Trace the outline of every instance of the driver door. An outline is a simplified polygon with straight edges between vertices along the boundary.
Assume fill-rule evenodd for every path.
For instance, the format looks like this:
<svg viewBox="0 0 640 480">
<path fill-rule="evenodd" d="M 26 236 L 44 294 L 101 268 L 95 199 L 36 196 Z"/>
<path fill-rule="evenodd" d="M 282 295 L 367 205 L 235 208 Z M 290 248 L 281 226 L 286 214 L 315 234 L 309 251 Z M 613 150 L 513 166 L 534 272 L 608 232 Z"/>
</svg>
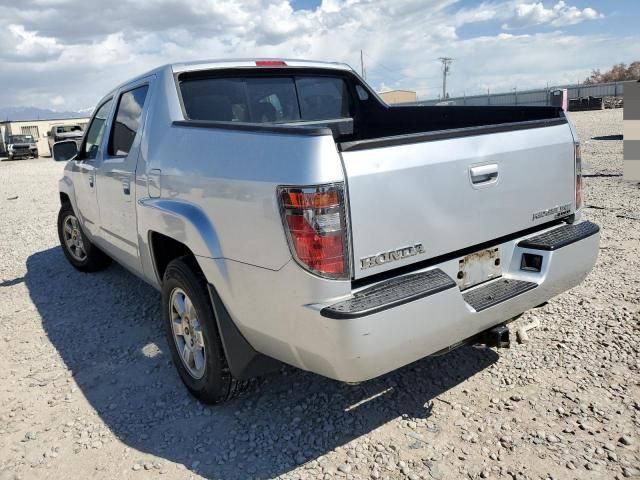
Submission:
<svg viewBox="0 0 640 480">
<path fill-rule="evenodd" d="M 99 235 L 100 214 L 97 202 L 96 185 L 96 175 L 97 167 L 101 162 L 103 154 L 104 135 L 114 99 L 110 98 L 100 105 L 91 121 L 78 153 L 73 163 L 72 175 L 75 192 L 77 214 L 82 224 L 84 231 L 92 237 Z"/>
</svg>

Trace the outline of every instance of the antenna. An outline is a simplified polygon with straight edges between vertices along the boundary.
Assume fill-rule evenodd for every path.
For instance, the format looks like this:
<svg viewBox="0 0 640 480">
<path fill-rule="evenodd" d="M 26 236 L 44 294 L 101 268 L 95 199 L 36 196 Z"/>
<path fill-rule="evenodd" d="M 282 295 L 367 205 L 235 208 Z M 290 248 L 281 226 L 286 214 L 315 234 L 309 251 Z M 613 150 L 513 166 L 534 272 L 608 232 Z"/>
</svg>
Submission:
<svg viewBox="0 0 640 480">
<path fill-rule="evenodd" d="M 453 60 L 453 58 L 449 57 L 439 57 L 439 59 L 442 63 L 443 71 L 443 77 L 442 100 L 446 100 L 447 96 L 446 89 L 446 81 L 450 70 L 450 66 Z"/>
</svg>

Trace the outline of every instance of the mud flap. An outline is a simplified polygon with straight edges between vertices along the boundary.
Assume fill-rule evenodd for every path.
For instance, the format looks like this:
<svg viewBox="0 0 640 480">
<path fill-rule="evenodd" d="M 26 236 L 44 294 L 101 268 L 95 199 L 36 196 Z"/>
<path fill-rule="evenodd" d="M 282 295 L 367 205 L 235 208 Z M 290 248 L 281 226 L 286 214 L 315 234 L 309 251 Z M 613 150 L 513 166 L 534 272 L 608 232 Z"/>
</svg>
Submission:
<svg viewBox="0 0 640 480">
<path fill-rule="evenodd" d="M 245 380 L 262 375 L 279 369 L 283 364 L 279 361 L 258 352 L 252 347 L 235 325 L 222 301 L 214 287 L 209 284 L 208 288 L 224 351 L 230 371 L 234 378 L 241 380 Z"/>
</svg>

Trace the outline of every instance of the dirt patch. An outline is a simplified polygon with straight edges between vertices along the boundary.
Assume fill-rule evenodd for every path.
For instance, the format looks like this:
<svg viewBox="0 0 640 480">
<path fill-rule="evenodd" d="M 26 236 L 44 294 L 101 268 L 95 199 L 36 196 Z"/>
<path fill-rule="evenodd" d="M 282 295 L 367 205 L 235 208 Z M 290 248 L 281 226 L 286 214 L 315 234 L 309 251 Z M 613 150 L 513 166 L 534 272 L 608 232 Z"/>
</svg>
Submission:
<svg viewBox="0 0 640 480">
<path fill-rule="evenodd" d="M 622 110 L 571 113 L 582 140 L 585 169 L 585 203 L 585 216 L 602 226 L 602 248 L 596 268 L 582 285 L 521 316 L 522 323 L 538 319 L 542 326 L 528 332 L 530 342 L 500 351 L 463 348 L 442 357 L 428 358 L 373 381 L 351 387 L 288 367 L 256 383 L 241 399 L 218 407 L 204 407 L 188 396 L 171 364 L 161 328 L 158 293 L 117 265 L 95 275 L 79 274 L 66 262 L 58 245 L 54 222 L 59 205 L 57 185 L 63 166 L 48 159 L 0 163 L 0 246 L 0 478 L 40 478 L 50 480 L 76 478 L 271 478 L 361 478 L 454 479 L 458 478 L 569 479 L 632 477 L 640 468 L 639 390 L 640 222 L 626 215 L 640 212 L 640 187 L 619 178 L 622 171 Z"/>
</svg>

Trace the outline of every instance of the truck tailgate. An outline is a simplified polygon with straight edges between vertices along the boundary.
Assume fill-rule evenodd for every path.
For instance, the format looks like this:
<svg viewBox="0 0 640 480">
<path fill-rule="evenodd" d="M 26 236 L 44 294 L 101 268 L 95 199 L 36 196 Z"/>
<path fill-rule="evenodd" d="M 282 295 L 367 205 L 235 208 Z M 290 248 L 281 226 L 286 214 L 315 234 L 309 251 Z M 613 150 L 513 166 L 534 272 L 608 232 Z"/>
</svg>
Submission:
<svg viewBox="0 0 640 480">
<path fill-rule="evenodd" d="M 396 138 L 387 145 L 379 142 L 373 148 L 343 149 L 342 156 L 347 175 L 355 278 L 360 278 L 463 249 L 542 224 L 575 210 L 575 171 L 573 138 L 568 122 L 540 128 L 534 128 L 466 136 L 425 135 L 424 140 L 404 144 Z"/>
</svg>

